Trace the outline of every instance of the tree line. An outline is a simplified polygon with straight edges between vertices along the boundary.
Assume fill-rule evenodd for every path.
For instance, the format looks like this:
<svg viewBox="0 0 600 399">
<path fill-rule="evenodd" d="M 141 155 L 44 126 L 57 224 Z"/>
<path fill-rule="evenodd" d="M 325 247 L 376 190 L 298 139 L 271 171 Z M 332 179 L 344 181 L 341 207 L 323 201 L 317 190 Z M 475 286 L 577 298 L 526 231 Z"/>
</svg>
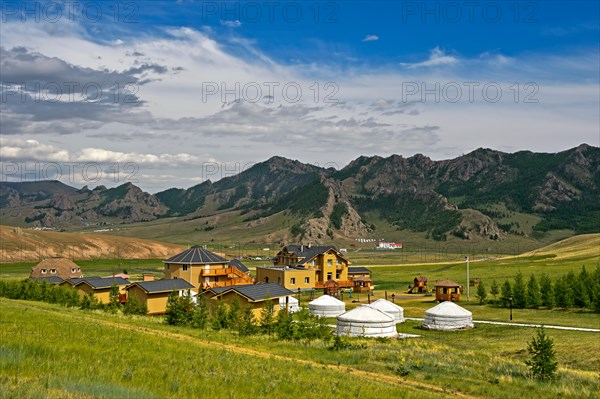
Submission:
<svg viewBox="0 0 600 399">
<path fill-rule="evenodd" d="M 481 305 L 486 302 L 498 304 L 503 307 L 526 308 L 536 309 L 542 307 L 547 309 L 560 308 L 564 309 L 571 308 L 585 308 L 600 312 L 600 265 L 591 274 L 588 270 L 583 265 L 579 273 L 571 271 L 553 281 L 547 273 L 543 273 L 539 278 L 532 273 L 527 280 L 519 270 L 512 282 L 506 279 L 501 286 L 494 279 L 489 289 L 482 281 L 477 288 L 476 295 Z M 488 300 L 490 294 L 493 299 Z"/>
</svg>

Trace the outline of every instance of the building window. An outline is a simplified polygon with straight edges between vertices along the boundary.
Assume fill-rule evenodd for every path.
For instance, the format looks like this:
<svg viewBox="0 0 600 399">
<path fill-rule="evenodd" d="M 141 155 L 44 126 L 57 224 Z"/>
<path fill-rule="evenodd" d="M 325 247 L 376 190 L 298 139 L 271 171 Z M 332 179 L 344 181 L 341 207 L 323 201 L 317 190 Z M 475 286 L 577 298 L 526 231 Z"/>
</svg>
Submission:
<svg viewBox="0 0 600 399">
<path fill-rule="evenodd" d="M 332 264 L 333 264 L 331 259 L 328 259 L 327 262 L 328 266 L 332 266 Z"/>
<path fill-rule="evenodd" d="M 187 271 L 188 269 L 188 265 L 183 265 L 183 271 Z"/>
<path fill-rule="evenodd" d="M 74 273 L 76 272 L 76 269 L 74 268 L 71 269 L 73 274 Z"/>
<path fill-rule="evenodd" d="M 41 274 L 46 274 L 47 270 L 45 269 L 41 269 Z"/>
<path fill-rule="evenodd" d="M 51 274 L 56 274 L 56 269 L 51 269 Z"/>
<path fill-rule="evenodd" d="M 295 279 L 296 281 L 295 277 L 291 277 L 293 278 L 290 278 L 290 285 L 295 285 Z"/>
<path fill-rule="evenodd" d="M 315 260 L 312 260 L 310 263 L 311 266 L 315 266 L 316 265 Z"/>
<path fill-rule="evenodd" d="M 340 272 L 336 272 L 336 280 L 339 280 L 340 278 Z"/>
<path fill-rule="evenodd" d="M 305 280 L 305 284 L 309 284 L 310 282 L 310 277 L 305 277 L 304 282 Z"/>
<path fill-rule="evenodd" d="M 332 274 L 333 273 L 329 272 L 327 274 L 327 280 L 331 280 L 332 278 Z"/>
<path fill-rule="evenodd" d="M 339 259 L 336 259 L 336 265 L 338 265 L 338 267 L 341 263 Z"/>
</svg>

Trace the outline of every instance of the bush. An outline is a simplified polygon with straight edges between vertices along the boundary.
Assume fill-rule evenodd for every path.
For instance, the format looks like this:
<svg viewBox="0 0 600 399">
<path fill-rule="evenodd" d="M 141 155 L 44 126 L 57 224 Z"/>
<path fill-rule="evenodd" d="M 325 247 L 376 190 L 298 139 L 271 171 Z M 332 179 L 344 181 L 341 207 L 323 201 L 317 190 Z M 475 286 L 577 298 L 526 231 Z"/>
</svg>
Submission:
<svg viewBox="0 0 600 399">
<path fill-rule="evenodd" d="M 480 305 L 482 305 L 485 301 L 487 297 L 487 291 L 485 286 L 483 282 L 480 282 L 477 288 L 476 295 L 476 296 L 479 300 Z"/>
<path fill-rule="evenodd" d="M 127 315 L 145 315 L 149 312 L 145 303 L 141 302 L 134 296 L 129 296 L 128 299 L 123 308 L 123 313 Z"/>
<path fill-rule="evenodd" d="M 252 307 L 248 303 L 244 308 L 243 306 L 238 325 L 238 331 L 241 336 L 247 336 L 254 335 L 257 331 L 255 323 L 255 319 Z"/>
<path fill-rule="evenodd" d="M 166 322 L 171 325 L 187 325 L 191 324 L 192 319 L 194 312 L 194 306 L 189 292 L 185 295 L 179 296 L 178 292 L 175 291 L 169 295 L 166 310 Z"/>
</svg>

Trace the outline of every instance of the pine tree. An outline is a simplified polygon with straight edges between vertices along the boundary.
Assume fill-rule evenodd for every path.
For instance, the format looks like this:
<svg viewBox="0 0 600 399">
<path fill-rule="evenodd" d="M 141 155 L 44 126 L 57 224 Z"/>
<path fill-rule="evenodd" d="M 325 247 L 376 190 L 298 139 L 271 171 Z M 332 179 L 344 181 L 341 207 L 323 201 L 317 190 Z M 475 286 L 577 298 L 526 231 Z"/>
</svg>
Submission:
<svg viewBox="0 0 600 399">
<path fill-rule="evenodd" d="M 119 293 L 119 287 L 113 284 L 110 289 L 109 300 L 109 310 L 113 313 L 114 313 L 120 308 Z"/>
<path fill-rule="evenodd" d="M 533 357 L 525 362 L 527 366 L 529 366 L 532 376 L 536 379 L 546 382 L 554 381 L 558 379 L 557 371 L 558 367 L 558 363 L 556 360 L 556 356 L 553 345 L 553 340 L 545 334 L 544 328 L 543 327 L 537 330 L 537 336 L 532 338 L 528 345 L 528 353 Z"/>
<path fill-rule="evenodd" d="M 237 325 L 239 321 L 240 303 L 237 297 L 234 297 L 234 298 L 229 307 L 229 310 L 227 315 L 229 328 L 236 330 L 237 330 Z"/>
<path fill-rule="evenodd" d="M 576 278 L 576 280 L 572 282 L 573 302 L 574 306 L 582 308 L 586 308 L 590 306 L 590 302 L 589 298 L 585 284 L 580 278 Z"/>
<path fill-rule="evenodd" d="M 487 291 L 485 286 L 483 282 L 480 282 L 477 288 L 476 296 L 479 300 L 480 305 L 482 305 L 486 299 L 487 297 Z"/>
<path fill-rule="evenodd" d="M 290 340 L 294 339 L 294 325 L 292 315 L 286 311 L 283 310 L 278 313 L 276 322 L 275 327 L 275 332 L 278 338 L 284 340 Z"/>
<path fill-rule="evenodd" d="M 212 329 L 216 331 L 223 329 L 227 329 L 229 326 L 228 312 L 225 303 L 221 300 L 219 300 L 211 324 Z"/>
<path fill-rule="evenodd" d="M 527 284 L 526 297 L 526 301 L 527 307 L 537 309 L 540 305 L 540 288 L 535 275 L 532 274 L 529 279 Z"/>
<path fill-rule="evenodd" d="M 267 298 L 264 303 L 263 309 L 261 311 L 261 315 L 260 324 L 263 331 L 270 335 L 272 334 L 274 325 L 274 306 L 273 301 L 269 298 Z"/>
<path fill-rule="evenodd" d="M 550 278 L 545 272 L 540 279 L 540 289 L 541 305 L 551 310 L 554 306 L 554 289 Z"/>
<path fill-rule="evenodd" d="M 510 303 L 509 299 L 512 295 L 512 288 L 510 282 L 506 279 L 502 287 L 501 293 L 501 297 L 502 303 L 504 307 L 509 307 Z"/>
<path fill-rule="evenodd" d="M 167 303 L 166 314 L 166 323 L 173 325 L 190 325 L 194 311 L 194 305 L 191 299 L 189 290 L 186 295 L 179 295 L 176 290 L 169 295 Z"/>
<path fill-rule="evenodd" d="M 561 308 L 568 308 L 573 306 L 573 299 L 571 293 L 571 289 L 568 281 L 564 277 L 558 279 L 555 283 L 555 290 L 554 288 L 555 293 L 556 305 Z"/>
<path fill-rule="evenodd" d="M 128 299 L 123 308 L 123 313 L 127 315 L 147 315 L 148 311 L 146 304 L 139 301 L 137 299 L 135 296 L 129 296 Z"/>
<path fill-rule="evenodd" d="M 493 297 L 494 303 L 496 300 L 497 296 L 500 292 L 500 289 L 496 281 L 497 280 L 493 280 L 490 290 L 490 293 Z"/>
<path fill-rule="evenodd" d="M 514 307 L 517 308 L 525 308 L 527 304 L 526 299 L 526 289 L 522 273 L 519 271 L 516 275 L 514 281 L 513 289 Z"/>
<path fill-rule="evenodd" d="M 205 329 L 208 323 L 208 306 L 205 298 L 202 294 L 197 297 L 197 301 L 191 323 L 192 327 L 200 329 Z"/>
<path fill-rule="evenodd" d="M 595 284 L 593 277 L 586 269 L 584 264 L 581 271 L 579 275 L 579 281 L 581 282 L 583 289 L 583 294 L 587 294 L 586 304 L 587 302 L 587 307 L 590 307 L 594 300 L 594 296 Z"/>
<path fill-rule="evenodd" d="M 241 313 L 238 325 L 238 331 L 241 336 L 248 336 L 252 335 L 256 333 L 256 329 L 254 313 L 251 305 L 247 304 L 247 305 L 243 307 Z"/>
</svg>

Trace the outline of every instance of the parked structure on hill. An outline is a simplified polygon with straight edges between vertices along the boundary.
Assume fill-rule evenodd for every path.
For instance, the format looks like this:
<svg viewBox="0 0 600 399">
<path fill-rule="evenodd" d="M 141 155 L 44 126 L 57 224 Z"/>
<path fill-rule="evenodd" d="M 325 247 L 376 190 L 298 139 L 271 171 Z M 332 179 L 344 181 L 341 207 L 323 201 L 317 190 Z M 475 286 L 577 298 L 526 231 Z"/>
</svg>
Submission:
<svg viewBox="0 0 600 399">
<path fill-rule="evenodd" d="M 222 257 L 200 246 L 194 246 L 164 261 L 165 279 L 183 279 L 192 284 L 197 291 L 210 288 L 219 287 L 226 287 L 251 284 L 253 281 L 246 267 L 238 261 L 229 261 Z"/>
<path fill-rule="evenodd" d="M 31 269 L 30 278 L 51 277 L 49 276 L 59 277 L 64 280 L 71 278 L 77 278 L 84 277 L 80 267 L 75 263 L 69 259 L 62 257 L 54 257 L 52 258 L 46 258 L 33 267 Z"/>
<path fill-rule="evenodd" d="M 135 282 L 125 287 L 127 294 L 127 299 L 135 298 L 139 302 L 146 305 L 149 315 L 162 314 L 166 313 L 168 298 L 173 292 L 177 292 L 179 296 L 185 295 L 185 291 L 193 289 L 195 287 L 183 279 L 163 279 L 161 280 L 155 280 Z"/>
<path fill-rule="evenodd" d="M 333 246 L 287 245 L 274 258 L 274 266 L 266 267 L 257 267 L 257 281 L 267 283 L 275 282 L 293 291 L 302 290 L 323 289 L 328 281 L 334 281 L 339 289 L 354 286 L 348 275 L 348 266 L 350 262 Z"/>
</svg>

